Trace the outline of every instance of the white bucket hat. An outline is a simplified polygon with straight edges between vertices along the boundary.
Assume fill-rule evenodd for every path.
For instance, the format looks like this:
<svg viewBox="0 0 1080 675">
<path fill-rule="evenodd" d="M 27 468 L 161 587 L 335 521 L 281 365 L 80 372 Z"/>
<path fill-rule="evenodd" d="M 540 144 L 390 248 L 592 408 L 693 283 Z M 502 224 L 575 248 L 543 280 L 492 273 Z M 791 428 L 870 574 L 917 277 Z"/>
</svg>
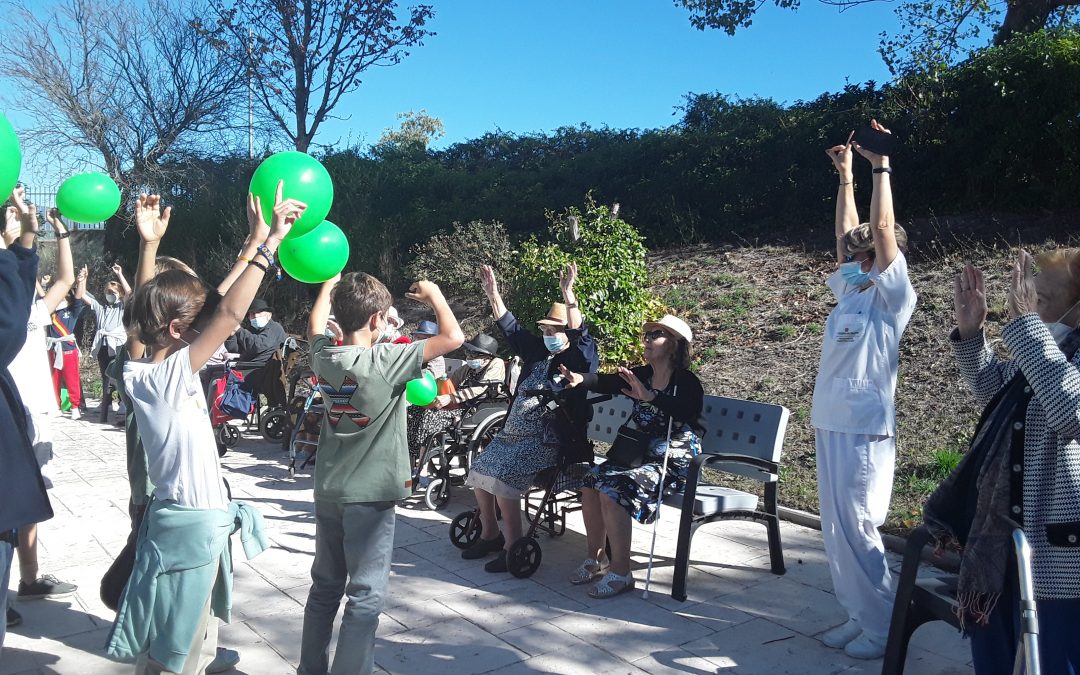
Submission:
<svg viewBox="0 0 1080 675">
<path fill-rule="evenodd" d="M 667 314 L 657 321 L 647 322 L 643 324 L 642 331 L 645 332 L 656 329 L 662 329 L 667 331 L 686 340 L 687 343 L 692 343 L 693 337 L 692 331 L 688 324 L 680 318 Z"/>
</svg>

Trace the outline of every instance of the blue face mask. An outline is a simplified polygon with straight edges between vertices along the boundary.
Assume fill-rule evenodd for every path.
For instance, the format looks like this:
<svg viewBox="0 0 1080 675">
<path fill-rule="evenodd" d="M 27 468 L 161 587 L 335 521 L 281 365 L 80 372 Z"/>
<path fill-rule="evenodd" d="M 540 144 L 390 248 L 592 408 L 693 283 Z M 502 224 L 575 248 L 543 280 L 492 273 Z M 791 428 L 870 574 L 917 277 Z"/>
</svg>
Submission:
<svg viewBox="0 0 1080 675">
<path fill-rule="evenodd" d="M 268 317 L 257 316 L 250 319 L 250 324 L 256 329 L 260 330 L 266 327 L 270 320 Z"/>
<path fill-rule="evenodd" d="M 839 267 L 840 273 L 845 282 L 856 287 L 861 287 L 869 281 L 870 277 L 870 273 L 861 271 L 861 261 L 852 261 L 843 263 Z"/>
<path fill-rule="evenodd" d="M 485 362 L 481 359 L 470 359 L 466 361 L 466 365 L 473 370 L 478 370 L 482 368 Z"/>
<path fill-rule="evenodd" d="M 559 336 L 545 336 L 543 338 L 545 346 L 550 353 L 556 353 L 560 351 L 568 345 L 568 340 Z"/>
</svg>

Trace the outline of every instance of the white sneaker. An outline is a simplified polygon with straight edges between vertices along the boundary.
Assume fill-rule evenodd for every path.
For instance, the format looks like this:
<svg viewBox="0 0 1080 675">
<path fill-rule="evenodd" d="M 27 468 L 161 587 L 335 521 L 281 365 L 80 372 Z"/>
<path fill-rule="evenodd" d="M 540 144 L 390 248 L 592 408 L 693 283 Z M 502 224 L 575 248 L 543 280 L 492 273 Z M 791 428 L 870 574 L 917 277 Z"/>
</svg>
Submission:
<svg viewBox="0 0 1080 675">
<path fill-rule="evenodd" d="M 118 412 L 119 410 L 119 404 L 116 400 L 112 400 L 110 404 L 110 408 L 112 412 Z"/>
<path fill-rule="evenodd" d="M 79 420 L 81 417 L 81 413 L 78 407 L 72 407 L 70 411 L 70 418 L 73 420 Z"/>
<path fill-rule="evenodd" d="M 886 647 L 885 641 L 874 638 L 863 632 L 856 638 L 850 642 L 844 647 L 844 651 L 849 657 L 868 660 L 880 658 L 884 656 Z"/>
<path fill-rule="evenodd" d="M 843 648 L 860 635 L 861 629 L 854 619 L 850 619 L 843 624 L 834 627 L 823 633 L 820 639 L 822 643 L 829 647 L 839 649 Z"/>
</svg>

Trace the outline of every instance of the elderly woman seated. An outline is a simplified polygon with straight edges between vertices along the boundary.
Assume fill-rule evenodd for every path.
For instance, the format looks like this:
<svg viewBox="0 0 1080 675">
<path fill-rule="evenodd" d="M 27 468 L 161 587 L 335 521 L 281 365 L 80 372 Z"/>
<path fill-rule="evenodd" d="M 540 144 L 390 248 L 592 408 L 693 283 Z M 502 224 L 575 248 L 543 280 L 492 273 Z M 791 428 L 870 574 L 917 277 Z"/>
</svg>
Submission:
<svg viewBox="0 0 1080 675">
<path fill-rule="evenodd" d="M 1020 633 L 1021 615 L 1017 569 L 1011 546 L 1011 531 L 1021 526 L 1032 547 L 1034 587 L 1039 621 L 1039 648 L 1042 670 L 1047 673 L 1080 673 L 1080 643 L 1075 636 L 1080 620 L 1080 377 L 1080 248 L 1047 252 L 1038 257 L 1039 274 L 1033 275 L 1033 258 L 1022 250 L 1012 272 L 1012 283 L 1007 302 L 1009 319 L 1001 331 L 1001 341 L 1012 358 L 999 357 L 984 338 L 987 303 L 982 272 L 968 264 L 955 279 L 956 328 L 949 337 L 962 375 L 984 409 L 967 455 L 926 503 L 925 522 L 940 544 L 958 544 L 963 550 L 958 589 L 962 625 L 971 638 L 974 669 L 978 675 L 1012 672 Z"/>
<path fill-rule="evenodd" d="M 689 369 L 692 331 L 682 319 L 667 314 L 660 321 L 644 323 L 642 336 L 645 365 L 607 375 L 581 374 L 562 369 L 568 387 L 590 390 L 606 394 L 623 394 L 634 400 L 633 411 L 604 463 L 594 468 L 586 475 L 582 492 L 582 511 L 586 528 L 587 558 L 569 577 L 572 584 L 586 584 L 603 573 L 602 579 L 588 592 L 592 598 L 609 598 L 632 589 L 636 585 L 630 569 L 631 518 L 645 525 L 656 519 L 663 489 L 675 489 L 685 480 L 691 457 L 699 451 L 700 419 L 704 396 L 701 383 Z M 667 472 L 661 484 L 665 452 L 668 456 Z M 610 543 L 611 561 L 605 557 L 605 541 Z"/>
<path fill-rule="evenodd" d="M 537 474 L 556 465 L 560 455 L 565 457 L 581 451 L 591 455 L 587 447 L 576 448 L 572 437 L 583 438 L 590 411 L 584 391 L 568 393 L 566 407 L 578 428 L 569 431 L 551 423 L 551 416 L 538 397 L 525 395 L 530 390 L 560 388 L 559 366 L 582 372 L 594 372 L 598 366 L 597 350 L 579 311 L 573 289 L 577 265 L 569 264 L 560 280 L 564 303 L 555 303 L 545 318 L 538 322 L 542 337 L 525 328 L 504 305 L 492 268 L 485 266 L 482 271 L 482 284 L 498 324 L 511 347 L 524 361 L 518 393 L 508 413 L 503 427 L 487 447 L 473 462 L 467 482 L 474 490 L 482 527 L 480 539 L 461 553 L 464 559 L 479 559 L 497 551 L 499 556 L 485 564 L 485 571 L 495 573 L 508 571 L 506 557 L 509 549 L 522 535 L 519 500 L 531 486 Z M 502 533 L 496 515 L 496 501 L 502 515 Z"/>
</svg>

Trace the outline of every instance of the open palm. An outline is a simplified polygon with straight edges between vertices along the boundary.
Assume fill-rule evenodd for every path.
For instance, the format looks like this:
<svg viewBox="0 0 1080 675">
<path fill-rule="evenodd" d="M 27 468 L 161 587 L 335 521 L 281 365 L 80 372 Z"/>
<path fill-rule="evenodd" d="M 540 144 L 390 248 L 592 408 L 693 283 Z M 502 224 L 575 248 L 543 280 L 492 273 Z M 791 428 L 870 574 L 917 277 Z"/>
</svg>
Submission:
<svg viewBox="0 0 1080 675">
<path fill-rule="evenodd" d="M 162 238 L 167 230 L 171 216 L 171 206 L 161 210 L 160 205 L 161 200 L 159 195 L 152 195 L 140 194 L 136 204 L 136 225 L 141 239 L 145 242 L 157 242 Z"/>
<path fill-rule="evenodd" d="M 983 276 L 982 272 L 969 263 L 956 276 L 954 282 L 954 308 L 957 326 L 962 338 L 968 338 L 979 332 L 982 328 L 987 316 L 987 306 Z"/>
</svg>

